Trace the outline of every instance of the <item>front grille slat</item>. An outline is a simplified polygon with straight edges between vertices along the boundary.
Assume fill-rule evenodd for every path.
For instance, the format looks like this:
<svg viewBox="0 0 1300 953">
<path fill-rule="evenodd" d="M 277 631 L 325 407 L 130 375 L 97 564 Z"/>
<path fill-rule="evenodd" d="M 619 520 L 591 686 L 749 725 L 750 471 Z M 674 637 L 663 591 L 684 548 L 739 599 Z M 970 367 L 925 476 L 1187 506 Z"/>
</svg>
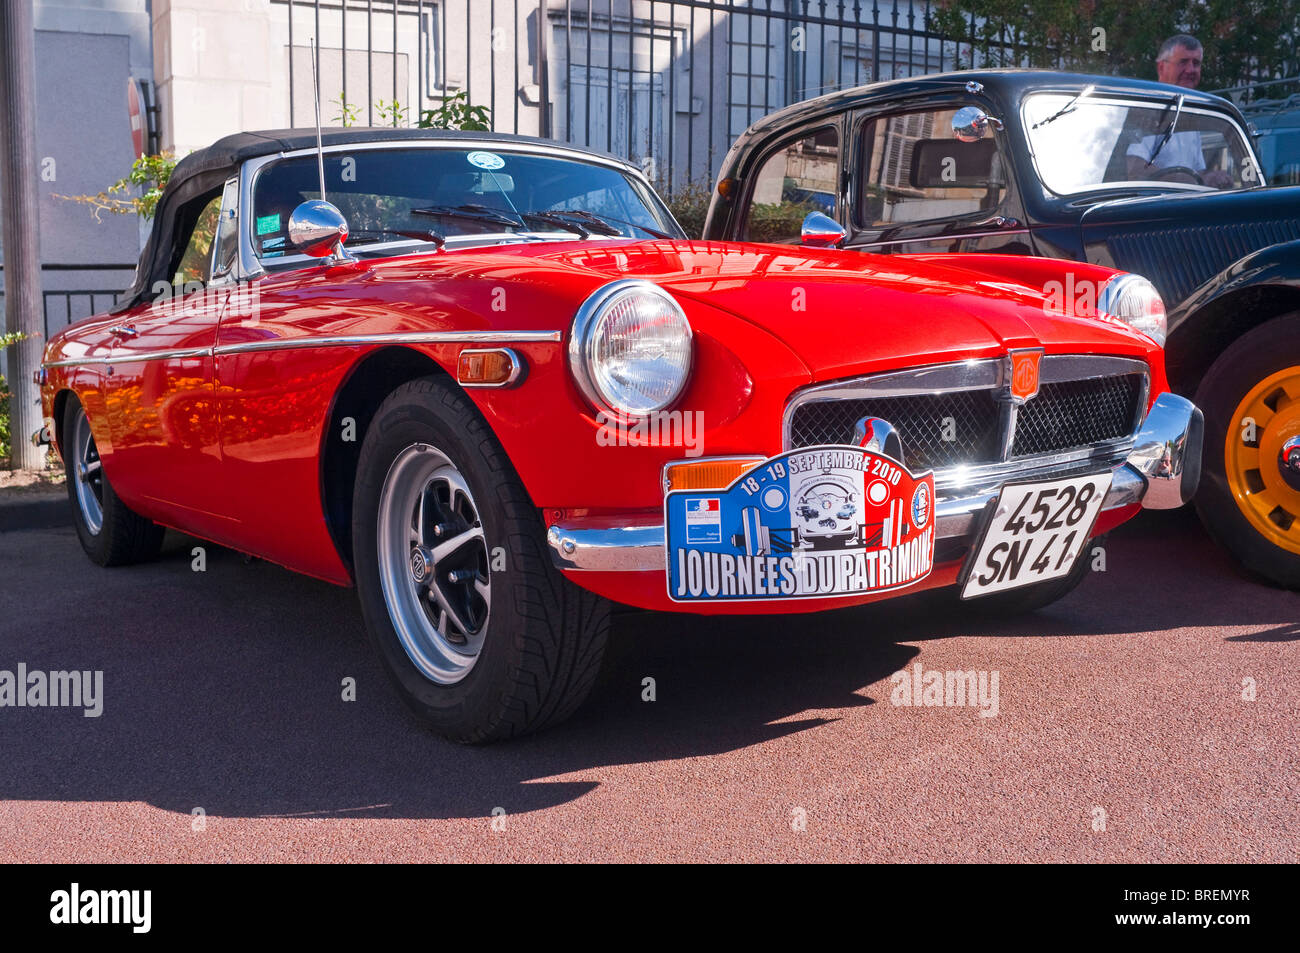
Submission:
<svg viewBox="0 0 1300 953">
<path fill-rule="evenodd" d="M 1012 451 L 1013 457 L 1063 451 L 1126 436 L 1132 431 L 1142 390 L 1142 376 L 1135 374 L 1041 384 L 1039 394 L 1020 408 Z"/>
<path fill-rule="evenodd" d="M 853 443 L 854 424 L 864 416 L 875 416 L 891 422 L 900 435 L 907 465 L 916 471 L 1001 462 L 1000 445 L 1002 406 L 994 389 L 981 389 L 895 396 L 816 399 L 797 405 L 790 420 L 789 447 L 793 449 L 820 444 Z M 1020 407 L 1011 458 L 1069 451 L 1130 435 L 1136 423 L 1146 378 L 1141 373 L 1124 373 L 1107 376 L 1043 383 L 1038 394 Z"/>
<path fill-rule="evenodd" d="M 792 448 L 823 444 L 853 444 L 854 424 L 864 416 L 879 417 L 890 422 L 899 433 L 908 467 L 918 470 L 938 469 L 973 460 L 995 459 L 998 451 L 999 411 L 992 390 L 951 392 L 947 394 L 829 400 L 809 402 L 796 409 L 791 426 Z"/>
</svg>

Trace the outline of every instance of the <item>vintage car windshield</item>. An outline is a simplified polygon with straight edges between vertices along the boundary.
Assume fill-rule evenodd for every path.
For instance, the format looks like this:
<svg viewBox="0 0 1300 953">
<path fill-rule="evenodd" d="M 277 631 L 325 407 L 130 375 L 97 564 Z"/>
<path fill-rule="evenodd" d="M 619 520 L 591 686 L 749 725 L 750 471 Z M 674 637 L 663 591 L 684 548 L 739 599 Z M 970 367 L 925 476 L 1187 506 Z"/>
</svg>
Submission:
<svg viewBox="0 0 1300 953">
<path fill-rule="evenodd" d="M 1225 117 L 1184 102 L 1169 140 L 1160 145 L 1176 112 L 1176 96 L 1162 101 L 1137 101 L 1085 96 L 1064 112 L 1076 93 L 1040 93 L 1027 97 L 1023 106 L 1024 127 L 1042 184 L 1054 193 L 1066 195 L 1124 185 L 1196 190 L 1249 188 L 1262 185 L 1264 180 L 1240 129 Z"/>
<path fill-rule="evenodd" d="M 534 153 L 458 148 L 358 149 L 325 154 L 326 198 L 340 209 L 349 224 L 348 249 L 358 255 L 396 253 L 395 246 L 428 244 L 435 236 L 445 239 L 448 247 L 508 240 L 597 238 L 684 237 L 652 191 L 634 177 L 608 165 Z M 319 177 L 315 154 L 279 160 L 261 170 L 255 181 L 250 233 L 254 251 L 265 267 L 275 267 L 277 259 L 302 260 L 287 238 L 290 212 L 304 200 L 319 197 Z"/>
</svg>

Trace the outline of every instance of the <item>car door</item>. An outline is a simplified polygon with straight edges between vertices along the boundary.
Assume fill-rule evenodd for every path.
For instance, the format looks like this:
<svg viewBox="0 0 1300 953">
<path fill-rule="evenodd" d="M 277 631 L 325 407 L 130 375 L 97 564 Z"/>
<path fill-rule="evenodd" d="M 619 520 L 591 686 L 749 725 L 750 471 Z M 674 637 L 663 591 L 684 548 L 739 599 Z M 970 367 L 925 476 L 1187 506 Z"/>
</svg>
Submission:
<svg viewBox="0 0 1300 953">
<path fill-rule="evenodd" d="M 983 137 L 972 142 L 959 140 L 953 132 L 953 117 L 962 107 L 974 105 L 971 101 L 954 100 L 902 110 L 865 110 L 854 115 L 849 125 L 845 166 L 850 172 L 848 194 L 840 221 L 848 233 L 842 247 L 884 253 L 983 252 L 1032 255 L 1030 236 L 1017 190 L 1006 136 L 990 123 Z"/>
<path fill-rule="evenodd" d="M 214 403 L 213 348 L 228 289 L 212 283 L 214 245 L 222 207 L 223 189 L 196 198 L 177 211 L 177 233 L 188 237 L 178 243 L 170 281 L 159 282 L 150 292 L 153 299 L 122 314 L 111 330 L 112 340 L 105 372 L 105 397 L 113 449 L 113 482 L 124 498 L 148 517 L 201 535 L 220 536 L 219 528 L 233 519 L 223 501 L 217 471 L 221 458 Z"/>
</svg>

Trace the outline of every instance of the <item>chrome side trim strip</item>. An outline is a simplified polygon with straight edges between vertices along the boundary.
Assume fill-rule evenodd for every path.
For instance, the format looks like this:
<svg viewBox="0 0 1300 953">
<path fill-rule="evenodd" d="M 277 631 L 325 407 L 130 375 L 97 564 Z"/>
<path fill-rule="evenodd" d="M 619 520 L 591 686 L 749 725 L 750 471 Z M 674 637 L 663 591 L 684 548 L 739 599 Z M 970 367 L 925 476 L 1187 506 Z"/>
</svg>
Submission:
<svg viewBox="0 0 1300 953">
<path fill-rule="evenodd" d="M 560 331 L 442 331 L 438 332 L 396 332 L 380 334 L 285 338 L 208 347 L 152 351 L 110 356 L 77 358 L 42 363 L 43 368 L 101 364 L 119 364 L 146 361 L 222 355 L 291 348 L 307 348 L 368 345 L 372 344 L 473 343 L 559 343 L 564 333 Z"/>
<path fill-rule="evenodd" d="M 113 365 L 138 362 L 211 356 L 211 347 L 175 349 L 140 352 L 123 355 L 69 359 L 42 363 L 43 368 L 97 364 Z"/>
<path fill-rule="evenodd" d="M 562 331 L 440 331 L 436 332 L 395 332 L 365 335 L 344 335 L 340 336 L 281 338 L 216 346 L 213 350 L 216 356 L 290 348 L 307 348 L 368 345 L 374 344 L 469 343 L 561 342 Z"/>
</svg>

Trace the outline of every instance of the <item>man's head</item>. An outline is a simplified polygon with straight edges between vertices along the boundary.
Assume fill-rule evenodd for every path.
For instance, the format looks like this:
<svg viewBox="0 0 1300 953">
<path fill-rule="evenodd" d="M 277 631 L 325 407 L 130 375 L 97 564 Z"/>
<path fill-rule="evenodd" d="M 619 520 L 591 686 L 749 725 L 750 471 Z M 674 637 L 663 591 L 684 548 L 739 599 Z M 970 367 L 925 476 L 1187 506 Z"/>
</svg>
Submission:
<svg viewBox="0 0 1300 953">
<path fill-rule="evenodd" d="M 1202 45 L 1195 37 L 1185 34 L 1178 34 L 1167 39 L 1160 48 L 1157 58 L 1157 77 L 1160 82 L 1195 89 L 1199 85 L 1203 55 Z"/>
</svg>

